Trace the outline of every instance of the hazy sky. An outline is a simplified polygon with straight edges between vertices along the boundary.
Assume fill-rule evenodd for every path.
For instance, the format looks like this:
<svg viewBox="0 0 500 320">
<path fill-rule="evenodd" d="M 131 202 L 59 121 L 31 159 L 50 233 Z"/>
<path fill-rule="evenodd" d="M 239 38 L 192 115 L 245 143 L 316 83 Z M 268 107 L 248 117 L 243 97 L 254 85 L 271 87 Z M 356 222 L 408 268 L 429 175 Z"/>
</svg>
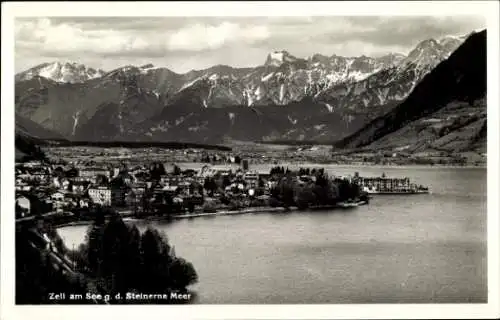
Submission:
<svg viewBox="0 0 500 320">
<path fill-rule="evenodd" d="M 275 50 L 286 50 L 295 56 L 304 58 L 316 53 L 328 55 L 357 56 L 363 55 L 376 56 L 391 52 L 408 53 L 418 42 L 430 38 L 438 38 L 448 35 L 462 35 L 486 26 L 485 18 L 476 16 L 437 17 L 350 17 L 329 16 L 325 17 L 172 17 L 159 18 L 149 17 L 93 17 L 19 18 L 15 20 L 15 71 L 19 72 L 41 63 L 55 61 L 74 61 L 108 71 L 127 64 L 138 65 L 152 63 L 181 73 L 194 69 L 202 69 L 212 65 L 223 64 L 239 67 L 262 65 L 268 53 Z"/>
</svg>

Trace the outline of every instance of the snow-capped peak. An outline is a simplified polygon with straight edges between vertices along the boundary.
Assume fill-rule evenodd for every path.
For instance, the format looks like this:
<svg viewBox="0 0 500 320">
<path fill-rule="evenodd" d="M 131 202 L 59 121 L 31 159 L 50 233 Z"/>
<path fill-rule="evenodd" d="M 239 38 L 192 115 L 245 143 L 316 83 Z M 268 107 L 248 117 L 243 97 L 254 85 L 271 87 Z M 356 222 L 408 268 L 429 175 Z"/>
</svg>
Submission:
<svg viewBox="0 0 500 320">
<path fill-rule="evenodd" d="M 287 62 L 293 62 L 297 60 L 297 58 L 291 55 L 286 51 L 284 50 L 280 50 L 282 51 L 274 51 L 268 54 L 265 64 L 266 65 L 275 66 L 279 66 L 284 63 Z"/>
<path fill-rule="evenodd" d="M 77 83 L 86 81 L 92 79 L 102 77 L 105 73 L 103 70 L 91 68 L 76 62 L 54 62 L 50 63 L 46 63 L 42 64 L 16 75 L 16 80 L 29 80 L 37 76 L 53 80 L 53 81 L 67 83 Z"/>
<path fill-rule="evenodd" d="M 428 39 L 421 42 L 409 53 L 407 58 L 403 62 L 403 66 L 409 63 L 416 65 L 427 65 L 432 68 L 440 62 L 448 57 L 452 52 L 458 48 L 463 41 L 458 38 L 448 36 L 438 40 L 432 39 Z"/>
</svg>

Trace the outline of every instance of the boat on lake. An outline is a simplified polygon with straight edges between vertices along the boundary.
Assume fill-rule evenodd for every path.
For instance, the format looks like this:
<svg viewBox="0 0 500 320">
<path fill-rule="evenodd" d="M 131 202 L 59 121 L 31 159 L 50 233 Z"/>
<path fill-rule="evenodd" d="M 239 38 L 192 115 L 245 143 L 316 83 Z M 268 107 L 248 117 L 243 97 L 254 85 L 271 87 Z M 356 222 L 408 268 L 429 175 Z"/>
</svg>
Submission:
<svg viewBox="0 0 500 320">
<path fill-rule="evenodd" d="M 355 202 L 339 202 L 337 205 L 338 207 L 343 208 L 354 208 L 359 206 L 359 204 Z"/>
<path fill-rule="evenodd" d="M 358 199 L 360 200 L 351 200 L 339 202 L 337 203 L 336 207 L 341 208 L 353 208 L 368 204 L 368 200 L 364 200 Z"/>
</svg>

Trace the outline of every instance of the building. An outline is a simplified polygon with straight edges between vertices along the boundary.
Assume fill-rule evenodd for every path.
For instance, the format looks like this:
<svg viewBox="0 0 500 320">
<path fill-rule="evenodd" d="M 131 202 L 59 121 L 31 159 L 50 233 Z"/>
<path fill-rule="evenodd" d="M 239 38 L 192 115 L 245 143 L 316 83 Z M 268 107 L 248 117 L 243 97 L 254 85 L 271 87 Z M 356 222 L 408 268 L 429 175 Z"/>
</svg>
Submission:
<svg viewBox="0 0 500 320">
<path fill-rule="evenodd" d="M 196 176 L 194 179 L 195 182 L 202 185 L 205 183 L 205 178 L 201 176 Z"/>
<path fill-rule="evenodd" d="M 68 201 L 67 201 L 65 192 L 64 192 L 59 191 L 52 194 L 51 197 L 53 208 L 57 210 L 58 211 L 62 211 L 63 207 L 68 204 Z"/>
<path fill-rule="evenodd" d="M 179 194 L 183 196 L 191 196 L 191 184 L 188 182 L 182 182 L 177 185 L 176 193 Z"/>
<path fill-rule="evenodd" d="M 160 183 L 167 186 L 174 186 L 178 185 L 181 181 L 181 180 L 179 177 L 167 175 L 162 175 L 160 178 Z"/>
<path fill-rule="evenodd" d="M 121 206 L 125 205 L 126 199 L 126 193 L 124 188 L 114 187 L 108 187 L 101 186 L 97 187 L 93 187 L 88 190 L 89 197 L 94 203 L 99 204 L 103 206 Z"/>
<path fill-rule="evenodd" d="M 42 162 L 38 160 L 34 160 L 26 162 L 25 161 L 24 166 L 30 168 L 34 168 L 41 167 L 42 166 Z"/>
<path fill-rule="evenodd" d="M 242 169 L 245 171 L 249 170 L 249 163 L 248 159 L 243 159 L 241 163 L 242 165 Z"/>
<path fill-rule="evenodd" d="M 37 173 L 33 173 L 32 178 L 33 176 L 33 180 L 41 182 L 48 182 L 50 178 L 50 175 L 49 175 L 44 172 L 35 172 Z"/>
<path fill-rule="evenodd" d="M 15 190 L 18 191 L 31 191 L 32 187 L 28 184 L 22 181 L 16 181 Z"/>
<path fill-rule="evenodd" d="M 259 181 L 259 174 L 256 172 L 254 171 L 250 172 L 251 171 L 247 172 L 243 175 L 244 182 L 245 181 L 249 187 L 254 188 L 258 187 Z"/>
<path fill-rule="evenodd" d="M 120 174 L 120 168 L 115 167 L 114 169 L 113 167 L 113 173 L 112 177 L 115 178 Z"/>
<path fill-rule="evenodd" d="M 91 182 L 96 180 L 94 179 L 96 178 L 87 176 L 83 177 L 79 176 L 80 177 L 75 177 L 70 179 L 74 182 Z"/>
<path fill-rule="evenodd" d="M 16 205 L 21 211 L 23 216 L 31 213 L 31 202 L 27 197 L 23 196 L 20 196 L 16 198 Z"/>
<path fill-rule="evenodd" d="M 89 182 L 74 182 L 72 185 L 72 192 L 78 194 L 83 194 L 86 190 L 89 185 Z"/>
<path fill-rule="evenodd" d="M 51 199 L 55 201 L 64 201 L 65 197 L 65 194 L 62 192 L 56 192 L 51 195 Z"/>
<path fill-rule="evenodd" d="M 79 200 L 79 207 L 82 208 L 88 208 L 89 206 L 89 201 L 90 200 L 86 199 L 83 198 Z"/>
<path fill-rule="evenodd" d="M 406 191 L 411 190 L 413 186 L 410 182 L 410 180 L 408 177 L 402 178 L 387 178 L 384 173 L 381 177 L 361 177 L 356 173 L 353 180 L 362 187 L 364 191 L 370 191 L 393 192 L 402 192 Z"/>
<path fill-rule="evenodd" d="M 89 168 L 84 168 L 79 171 L 79 176 L 82 177 L 86 177 L 91 178 L 95 177 L 99 175 L 102 175 L 109 179 L 110 177 L 110 172 L 107 170 L 102 168 L 88 167 Z"/>
<path fill-rule="evenodd" d="M 89 188 L 88 193 L 90 198 L 95 204 L 99 204 L 105 206 L 111 206 L 112 202 L 111 189 L 106 187 L 98 187 L 96 188 Z"/>
</svg>

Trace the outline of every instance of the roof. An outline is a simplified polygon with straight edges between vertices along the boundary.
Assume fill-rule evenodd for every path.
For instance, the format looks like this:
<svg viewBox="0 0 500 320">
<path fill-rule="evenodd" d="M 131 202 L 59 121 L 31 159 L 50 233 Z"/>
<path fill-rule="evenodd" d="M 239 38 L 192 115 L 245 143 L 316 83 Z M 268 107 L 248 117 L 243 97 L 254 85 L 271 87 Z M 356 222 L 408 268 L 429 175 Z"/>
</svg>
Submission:
<svg viewBox="0 0 500 320">
<path fill-rule="evenodd" d="M 87 167 L 79 169 L 79 171 L 108 171 L 108 170 L 104 168 L 94 167 Z"/>
<path fill-rule="evenodd" d="M 93 186 L 95 187 L 91 187 L 90 190 L 109 190 L 111 189 L 105 186 Z"/>
<path fill-rule="evenodd" d="M 170 191 L 176 191 L 178 188 L 178 186 L 166 186 L 161 190 Z"/>
</svg>

